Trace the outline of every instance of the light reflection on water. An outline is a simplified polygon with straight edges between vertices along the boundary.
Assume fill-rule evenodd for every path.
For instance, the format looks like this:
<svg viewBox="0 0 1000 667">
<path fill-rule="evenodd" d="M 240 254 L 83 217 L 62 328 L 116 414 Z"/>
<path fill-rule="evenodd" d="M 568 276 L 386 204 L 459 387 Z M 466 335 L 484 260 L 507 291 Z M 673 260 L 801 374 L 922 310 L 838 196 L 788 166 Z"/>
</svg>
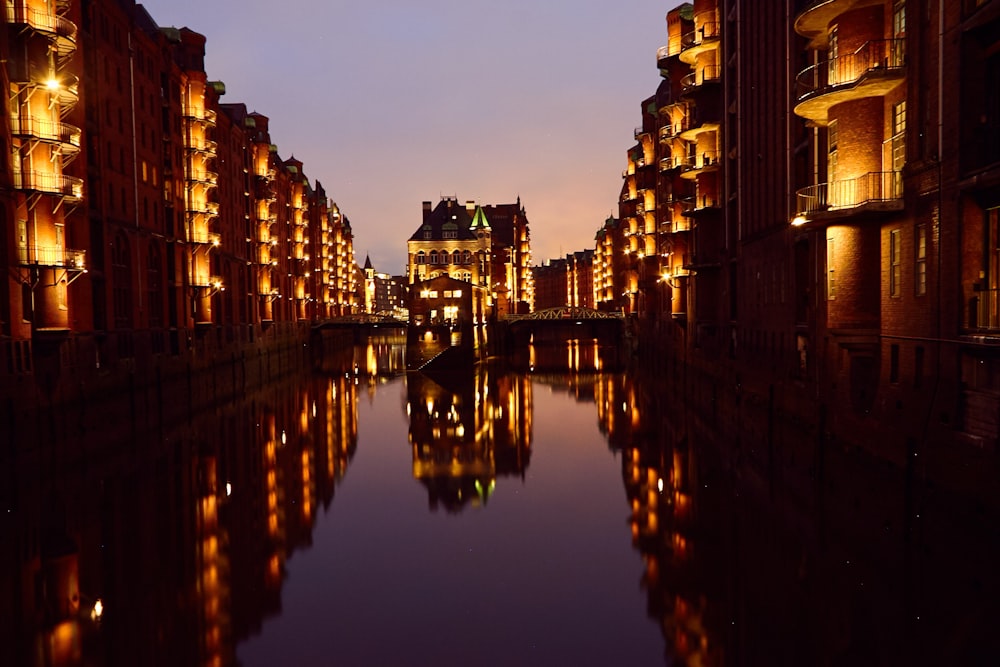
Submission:
<svg viewBox="0 0 1000 667">
<path fill-rule="evenodd" d="M 16 665 L 531 664 L 617 665 L 896 664 L 931 664 L 930 656 L 956 655 L 968 662 L 996 652 L 983 627 L 997 617 L 997 575 L 979 566 L 1000 552 L 987 514 L 936 491 L 921 506 L 921 529 L 903 533 L 890 519 L 902 494 L 898 472 L 871 464 L 851 451 L 826 450 L 822 483 L 793 467 L 814 445 L 801 425 L 775 426 L 777 448 L 762 449 L 751 406 L 735 417 L 747 426 L 736 443 L 717 439 L 715 405 L 685 402 L 674 384 L 640 370 L 616 372 L 617 355 L 586 340 L 528 350 L 507 368 L 492 363 L 461 371 L 406 375 L 400 342 L 384 337 L 330 356 L 315 375 L 290 380 L 171 428 L 131 439 L 37 443 L 9 466 L 2 492 L 4 590 L 14 590 L 0 614 L 0 663 Z M 959 552 L 972 577 L 954 563 Z"/>
</svg>

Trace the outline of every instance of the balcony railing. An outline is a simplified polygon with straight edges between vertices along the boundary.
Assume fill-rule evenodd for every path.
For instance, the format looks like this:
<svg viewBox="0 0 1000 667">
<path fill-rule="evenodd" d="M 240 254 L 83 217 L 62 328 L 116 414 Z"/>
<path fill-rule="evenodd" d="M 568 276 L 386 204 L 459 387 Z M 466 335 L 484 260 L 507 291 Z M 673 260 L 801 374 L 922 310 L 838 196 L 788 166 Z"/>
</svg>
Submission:
<svg viewBox="0 0 1000 667">
<path fill-rule="evenodd" d="M 217 142 L 208 140 L 197 142 L 192 144 L 187 147 L 190 151 L 215 155 L 217 151 Z"/>
<path fill-rule="evenodd" d="M 194 107 L 184 107 L 183 116 L 187 119 L 202 122 L 212 125 L 216 123 L 217 116 L 215 111 L 209 109 Z"/>
<path fill-rule="evenodd" d="M 721 67 L 716 64 L 711 66 L 707 66 L 698 71 L 693 72 L 687 75 L 680 80 L 682 91 L 686 92 L 703 85 L 706 83 L 717 82 L 721 76 Z"/>
<path fill-rule="evenodd" d="M 692 170 L 697 170 L 718 165 L 719 159 L 719 151 L 705 151 L 695 155 L 688 155 L 683 158 L 683 165 Z"/>
<path fill-rule="evenodd" d="M 83 188 L 84 184 L 82 179 L 49 172 L 33 171 L 15 171 L 13 175 L 14 189 L 35 191 L 62 196 L 70 200 L 79 200 L 83 198 Z"/>
<path fill-rule="evenodd" d="M 681 38 L 674 38 L 669 41 L 668 44 L 659 47 L 657 51 L 657 59 L 658 63 L 672 56 L 679 54 L 681 50 Z"/>
<path fill-rule="evenodd" d="M 799 101 L 818 94 L 824 94 L 839 87 L 853 85 L 868 75 L 894 73 L 905 66 L 905 39 L 874 40 L 867 42 L 854 52 L 815 64 L 801 71 L 796 78 L 796 92 Z"/>
<path fill-rule="evenodd" d="M 76 270 L 82 270 L 86 269 L 85 260 L 85 251 L 67 249 L 56 246 L 24 246 L 19 248 L 18 258 L 21 265 L 28 266 L 59 267 Z"/>
<path fill-rule="evenodd" d="M 699 45 L 706 40 L 718 39 L 720 26 L 719 22 L 705 22 L 700 29 L 691 31 L 681 36 L 681 47 L 683 51 Z"/>
<path fill-rule="evenodd" d="M 189 243 L 206 244 L 214 246 L 220 245 L 221 241 L 221 234 L 201 229 L 191 229 L 189 232 Z"/>
<path fill-rule="evenodd" d="M 16 25 L 26 25 L 39 32 L 54 35 L 75 43 L 77 35 L 77 26 L 71 21 L 52 12 L 41 10 L 35 7 L 29 7 L 25 0 L 8 0 L 5 12 L 7 22 Z"/>
<path fill-rule="evenodd" d="M 69 124 L 32 116 L 25 118 L 14 115 L 11 119 L 11 131 L 14 136 L 30 137 L 46 141 L 56 142 L 76 149 L 80 149 L 82 132 L 80 128 Z"/>
<path fill-rule="evenodd" d="M 852 179 L 841 180 L 818 184 L 801 189 L 797 193 L 797 206 L 799 214 L 804 215 L 820 212 L 850 209 L 873 203 L 902 201 L 903 185 L 901 171 L 889 171 L 887 172 L 871 172 Z"/>
<path fill-rule="evenodd" d="M 193 171 L 188 175 L 188 180 L 196 183 L 214 186 L 218 184 L 218 174 L 211 171 L 203 170 L 205 171 Z"/>
</svg>

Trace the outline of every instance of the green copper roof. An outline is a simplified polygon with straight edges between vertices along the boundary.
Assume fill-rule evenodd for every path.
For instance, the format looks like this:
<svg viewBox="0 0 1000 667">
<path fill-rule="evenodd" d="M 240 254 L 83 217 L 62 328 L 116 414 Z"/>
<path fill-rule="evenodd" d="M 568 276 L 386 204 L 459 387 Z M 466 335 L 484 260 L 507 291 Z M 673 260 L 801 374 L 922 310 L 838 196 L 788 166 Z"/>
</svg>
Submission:
<svg viewBox="0 0 1000 667">
<path fill-rule="evenodd" d="M 490 229 L 490 225 L 481 206 L 478 206 L 469 229 L 476 229 L 481 227 L 483 228 Z"/>
</svg>

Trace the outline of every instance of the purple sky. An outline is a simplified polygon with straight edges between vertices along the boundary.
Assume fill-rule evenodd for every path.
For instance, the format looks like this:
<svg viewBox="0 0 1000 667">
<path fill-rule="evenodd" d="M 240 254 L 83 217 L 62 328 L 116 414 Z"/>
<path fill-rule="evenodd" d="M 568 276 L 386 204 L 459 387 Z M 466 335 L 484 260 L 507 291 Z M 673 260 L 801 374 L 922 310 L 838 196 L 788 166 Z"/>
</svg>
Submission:
<svg viewBox="0 0 1000 667">
<path fill-rule="evenodd" d="M 407 239 L 421 222 L 421 202 L 448 195 L 490 204 L 512 203 L 519 194 L 530 221 L 534 264 L 593 246 L 594 234 L 609 214 L 617 212 L 617 200 L 634 128 L 641 123 L 640 104 L 659 84 L 655 50 L 666 42 L 665 14 L 678 0 L 270 0 L 151 0 L 142 3 L 160 26 L 188 27 L 207 36 L 206 67 L 209 77 L 226 83 L 224 102 L 241 102 L 271 119 L 271 134 L 281 156 L 301 158 L 310 181 L 319 181 L 352 222 L 359 261 L 368 253 L 378 271 L 403 273 Z"/>
</svg>

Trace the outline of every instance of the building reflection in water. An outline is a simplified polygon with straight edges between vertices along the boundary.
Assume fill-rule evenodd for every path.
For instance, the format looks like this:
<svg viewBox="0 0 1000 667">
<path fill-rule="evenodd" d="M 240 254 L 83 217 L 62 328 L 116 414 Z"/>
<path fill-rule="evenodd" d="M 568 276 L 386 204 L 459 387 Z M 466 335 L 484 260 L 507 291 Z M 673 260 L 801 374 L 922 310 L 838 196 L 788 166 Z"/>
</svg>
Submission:
<svg viewBox="0 0 1000 667">
<path fill-rule="evenodd" d="M 460 512 L 469 504 L 484 505 L 495 488 L 497 477 L 519 476 L 523 479 L 530 460 L 531 446 L 531 387 L 529 378 L 499 372 L 485 363 L 475 367 L 441 373 L 426 374 L 417 372 L 407 375 L 407 402 L 405 407 L 409 423 L 409 443 L 412 449 L 414 478 L 427 488 L 430 509 L 442 507 L 449 512 Z"/>
<path fill-rule="evenodd" d="M 296 377 L 232 404 L 195 416 L 170 431 L 117 432 L 114 424 L 95 438 L 80 437 L 20 446 L 2 464 L 2 589 L 5 593 L 0 608 L 0 665 L 234 665 L 236 642 L 260 631 L 264 619 L 280 612 L 285 562 L 295 550 L 309 547 L 318 509 L 329 506 L 356 450 L 358 424 L 357 399 L 362 385 L 377 380 L 352 370 L 306 380 Z"/>
</svg>

